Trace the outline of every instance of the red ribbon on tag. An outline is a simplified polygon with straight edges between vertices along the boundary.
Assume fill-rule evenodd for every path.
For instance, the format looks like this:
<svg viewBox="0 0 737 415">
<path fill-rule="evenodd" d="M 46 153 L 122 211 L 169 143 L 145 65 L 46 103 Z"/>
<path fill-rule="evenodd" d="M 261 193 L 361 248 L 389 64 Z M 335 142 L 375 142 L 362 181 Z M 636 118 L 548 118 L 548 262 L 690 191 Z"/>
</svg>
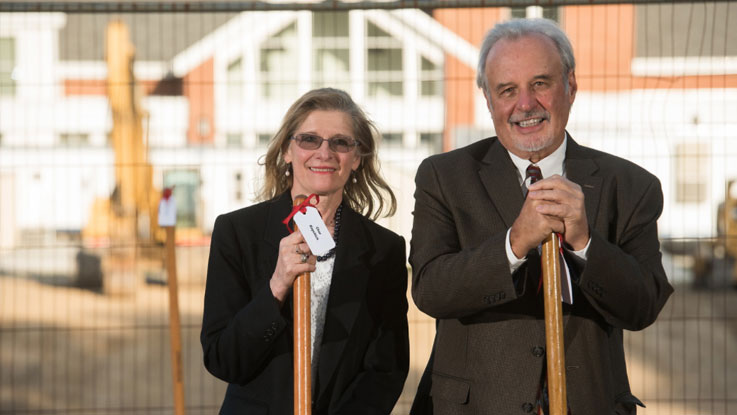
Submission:
<svg viewBox="0 0 737 415">
<path fill-rule="evenodd" d="M 289 223 L 297 212 L 306 213 L 306 207 L 310 206 L 317 208 L 316 204 L 319 203 L 319 195 L 313 193 L 306 198 L 303 202 L 296 206 L 294 206 L 292 210 L 288 216 L 282 221 L 285 225 L 287 229 L 290 234 L 294 232 L 293 229 L 290 228 Z M 314 197 L 315 199 L 315 204 L 310 203 L 310 200 Z"/>
</svg>

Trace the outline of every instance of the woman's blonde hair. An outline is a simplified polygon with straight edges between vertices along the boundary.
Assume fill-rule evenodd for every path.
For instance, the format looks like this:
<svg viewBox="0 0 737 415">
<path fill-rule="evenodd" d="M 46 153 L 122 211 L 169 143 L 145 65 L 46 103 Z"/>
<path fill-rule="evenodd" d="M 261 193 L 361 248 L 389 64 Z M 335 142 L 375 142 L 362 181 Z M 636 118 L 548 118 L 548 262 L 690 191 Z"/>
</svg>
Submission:
<svg viewBox="0 0 737 415">
<path fill-rule="evenodd" d="M 293 181 L 292 175 L 287 176 L 286 172 L 291 168 L 284 160 L 283 155 L 287 151 L 291 138 L 297 129 L 314 110 L 330 111 L 337 110 L 347 114 L 352 124 L 353 135 L 358 144 L 356 151 L 362 162 L 353 174 L 357 182 L 348 180 L 343 189 L 343 200 L 354 210 L 372 219 L 377 219 L 385 211 L 384 216 L 392 216 L 396 210 L 396 198 L 386 181 L 381 177 L 379 163 L 376 153 L 376 143 L 379 136 L 376 128 L 361 109 L 346 92 L 332 88 L 323 88 L 309 91 L 293 103 L 285 115 L 280 128 L 271 141 L 263 162 L 265 169 L 265 177 L 263 186 L 258 196 L 262 200 L 270 200 L 291 188 Z"/>
</svg>

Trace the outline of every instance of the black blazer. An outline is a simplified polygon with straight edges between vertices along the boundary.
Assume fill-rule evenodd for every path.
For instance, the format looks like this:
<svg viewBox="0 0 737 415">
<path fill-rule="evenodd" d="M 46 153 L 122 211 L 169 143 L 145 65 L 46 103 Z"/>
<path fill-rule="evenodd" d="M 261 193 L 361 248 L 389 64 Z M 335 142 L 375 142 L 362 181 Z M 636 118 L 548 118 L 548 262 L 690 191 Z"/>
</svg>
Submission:
<svg viewBox="0 0 737 415">
<path fill-rule="evenodd" d="M 201 338 L 205 366 L 211 374 L 229 383 L 220 414 L 293 414 L 293 369 L 292 300 L 290 295 L 281 309 L 270 291 L 269 282 L 276 265 L 279 241 L 288 234 L 282 221 L 291 210 L 291 197 L 286 193 L 275 199 L 219 216 L 214 225 L 208 267 Z M 313 414 L 389 414 L 400 395 L 408 371 L 409 357 L 406 290 L 408 281 L 403 238 L 344 206 L 327 311 L 316 383 L 313 387 Z"/>
<path fill-rule="evenodd" d="M 439 320 L 433 354 L 416 399 L 413 414 L 436 414 L 521 413 L 533 410 L 545 362 L 544 310 L 537 284 L 540 273 L 540 260 L 536 250 L 530 250 L 527 261 L 512 276 L 505 250 L 505 236 L 524 203 L 515 166 L 496 136 L 423 161 L 416 175 L 415 208 L 410 257 L 413 270 L 412 295 L 419 309 Z M 567 261 L 573 269 L 573 306 L 563 305 L 566 376 L 568 401 L 572 414 L 632 414 L 638 401 L 630 392 L 623 347 L 623 329 L 640 330 L 653 323 L 672 291 L 662 265 L 656 223 L 662 209 L 662 192 L 657 178 L 629 161 L 582 146 L 569 138 L 565 161 L 567 178 L 582 187 L 591 239 L 585 264 L 570 257 Z"/>
</svg>

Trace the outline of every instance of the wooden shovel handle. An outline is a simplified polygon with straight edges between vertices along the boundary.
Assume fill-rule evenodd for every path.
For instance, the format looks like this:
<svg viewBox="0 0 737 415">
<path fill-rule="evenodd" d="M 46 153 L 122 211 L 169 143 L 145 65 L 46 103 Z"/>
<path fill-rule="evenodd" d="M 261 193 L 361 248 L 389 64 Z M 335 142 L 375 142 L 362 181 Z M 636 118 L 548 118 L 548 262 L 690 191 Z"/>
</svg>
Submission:
<svg viewBox="0 0 737 415">
<path fill-rule="evenodd" d="M 543 283 L 546 343 L 547 371 L 547 383 L 549 402 L 550 415 L 567 415 L 567 407 L 564 344 L 562 315 L 559 243 L 558 237 L 553 233 L 544 241 L 542 249 L 543 267 L 542 271 Z"/>
<path fill-rule="evenodd" d="M 311 332 L 311 304 L 310 273 L 306 272 L 296 277 L 293 288 L 293 327 L 294 349 L 293 357 L 294 379 L 294 415 L 311 415 Z M 294 198 L 293 205 L 296 206 L 302 203 L 307 197 L 303 195 L 299 195 Z M 296 224 L 293 229 L 297 230 Z"/>
</svg>

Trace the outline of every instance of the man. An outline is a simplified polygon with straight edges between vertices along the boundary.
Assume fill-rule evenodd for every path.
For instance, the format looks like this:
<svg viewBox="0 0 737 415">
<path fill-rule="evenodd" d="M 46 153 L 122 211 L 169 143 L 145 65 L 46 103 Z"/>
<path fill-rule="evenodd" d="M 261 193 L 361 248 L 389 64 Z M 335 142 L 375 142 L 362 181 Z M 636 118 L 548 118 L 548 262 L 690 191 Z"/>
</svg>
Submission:
<svg viewBox="0 0 737 415">
<path fill-rule="evenodd" d="M 410 263 L 413 268 L 412 295 L 419 309 L 437 319 L 437 332 L 432 356 L 416 396 L 413 414 L 484 414 L 543 413 L 547 405 L 545 374 L 545 335 L 538 245 L 554 231 L 562 235 L 565 261 L 571 273 L 573 304 L 563 306 L 565 357 L 568 407 L 573 415 L 634 414 L 641 403 L 630 391 L 623 352 L 622 330 L 640 330 L 653 323 L 672 291 L 662 266 L 656 222 L 662 210 L 662 193 L 658 179 L 633 163 L 577 144 L 565 129 L 577 89 L 573 51 L 565 34 L 551 20 L 513 20 L 496 25 L 487 35 L 481 48 L 476 84 L 482 89 L 498 135 L 423 161 L 417 173 Z M 540 167 L 543 179 L 533 184 L 525 176 L 529 164 Z"/>
</svg>

